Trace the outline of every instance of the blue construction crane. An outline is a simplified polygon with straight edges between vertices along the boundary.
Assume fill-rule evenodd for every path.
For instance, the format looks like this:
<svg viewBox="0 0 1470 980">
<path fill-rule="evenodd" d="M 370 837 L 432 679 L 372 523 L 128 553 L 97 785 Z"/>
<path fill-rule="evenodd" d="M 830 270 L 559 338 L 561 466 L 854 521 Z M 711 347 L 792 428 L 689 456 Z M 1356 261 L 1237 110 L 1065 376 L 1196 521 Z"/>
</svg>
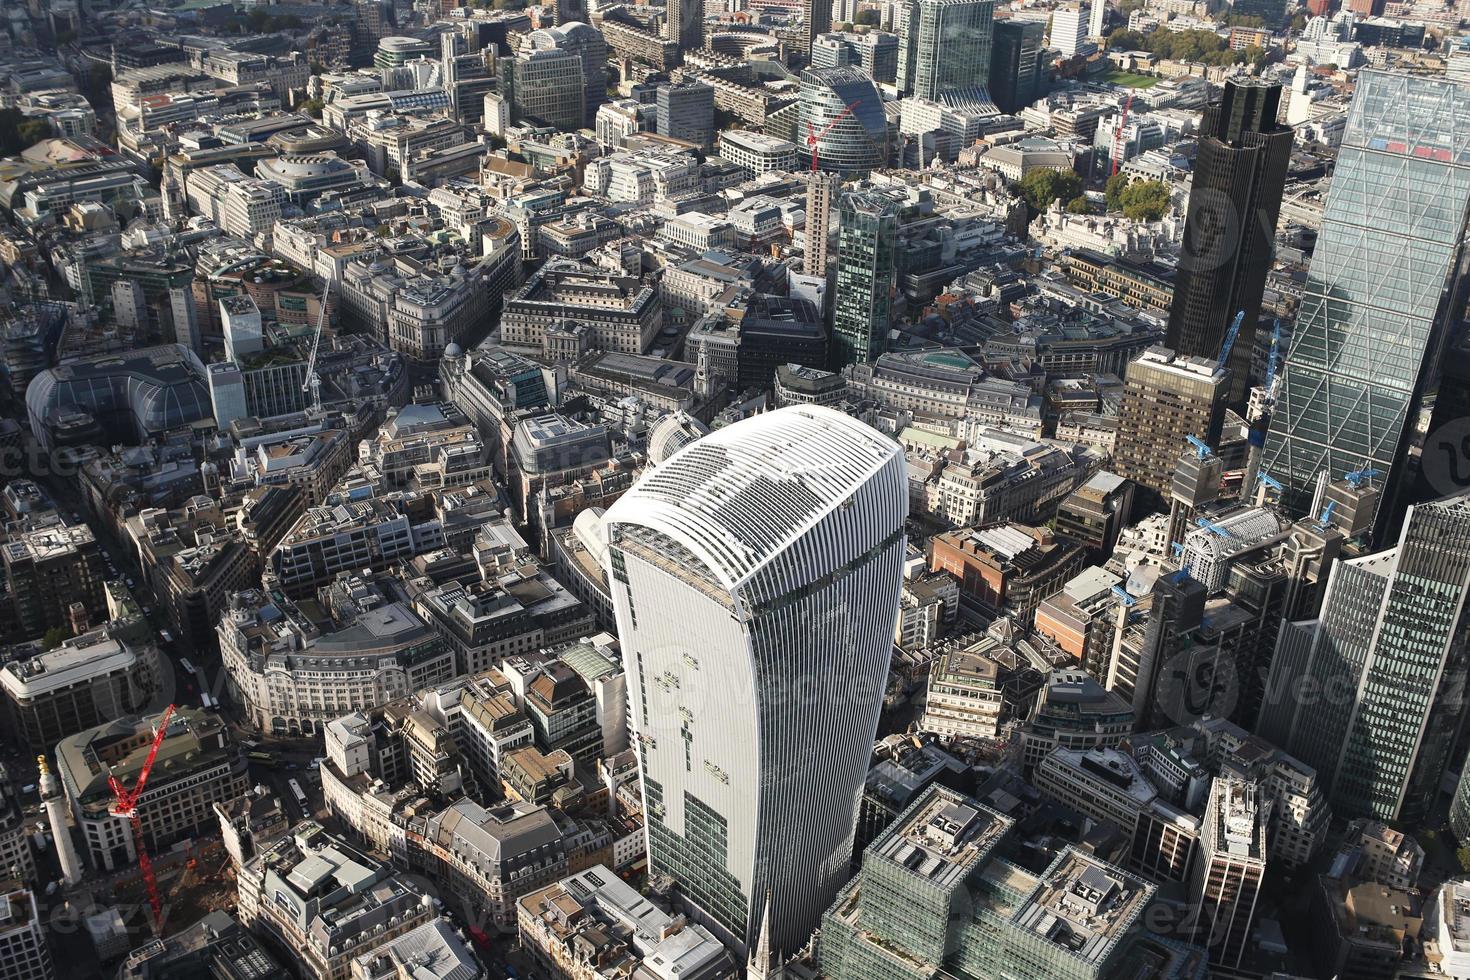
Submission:
<svg viewBox="0 0 1470 980">
<path fill-rule="evenodd" d="M 1276 319 L 1274 323 L 1272 339 L 1268 357 L 1267 372 L 1264 382 L 1264 405 L 1268 407 L 1275 403 L 1275 387 L 1280 361 L 1280 350 L 1282 334 L 1280 320 Z"/>
<path fill-rule="evenodd" d="M 1330 501 L 1320 516 L 1319 521 L 1324 527 L 1329 524 L 1337 506 L 1337 501 Z"/>
<path fill-rule="evenodd" d="M 1177 557 L 1182 555 L 1184 551 L 1184 544 L 1181 542 L 1173 542 L 1172 549 L 1173 554 Z"/>
<path fill-rule="evenodd" d="M 1245 311 L 1241 310 L 1237 313 L 1225 335 L 1218 358 L 1219 368 L 1227 368 L 1229 358 L 1245 316 Z"/>
<path fill-rule="evenodd" d="M 1220 536 L 1227 537 L 1231 536 L 1231 532 L 1223 526 L 1204 517 L 1198 517 L 1195 523 L 1200 527 Z"/>
<path fill-rule="evenodd" d="M 1187 440 L 1195 449 L 1198 459 L 1203 460 L 1209 457 L 1213 452 L 1212 448 L 1200 438 L 1194 435 L 1188 435 Z"/>
<path fill-rule="evenodd" d="M 1124 606 L 1130 608 L 1137 604 L 1138 599 L 1120 585 L 1112 585 L 1111 590 Z"/>
<path fill-rule="evenodd" d="M 1381 475 L 1381 471 L 1375 468 L 1369 467 L 1364 468 L 1344 474 L 1344 480 L 1355 488 L 1360 488 L 1374 477 Z"/>
<path fill-rule="evenodd" d="M 1283 484 L 1263 470 L 1258 473 L 1258 480 L 1266 486 L 1278 492 L 1282 492 L 1284 489 Z"/>
</svg>

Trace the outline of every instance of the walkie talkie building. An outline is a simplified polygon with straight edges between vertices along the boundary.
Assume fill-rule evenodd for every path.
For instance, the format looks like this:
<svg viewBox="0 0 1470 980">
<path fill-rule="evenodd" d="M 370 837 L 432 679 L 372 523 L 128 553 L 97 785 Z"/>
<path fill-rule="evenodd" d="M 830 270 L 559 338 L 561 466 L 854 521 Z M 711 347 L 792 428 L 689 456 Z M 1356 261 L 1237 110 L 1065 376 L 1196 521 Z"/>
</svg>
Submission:
<svg viewBox="0 0 1470 980">
<path fill-rule="evenodd" d="M 645 797 L 650 871 L 672 876 L 683 899 L 725 938 L 748 947 L 760 931 L 768 895 L 771 948 L 797 949 L 846 879 L 856 814 L 881 706 L 901 588 L 907 496 L 904 457 L 898 444 L 845 414 L 817 406 L 796 406 L 754 417 L 704 436 L 646 474 L 606 515 L 610 583 L 624 657 Z"/>
</svg>

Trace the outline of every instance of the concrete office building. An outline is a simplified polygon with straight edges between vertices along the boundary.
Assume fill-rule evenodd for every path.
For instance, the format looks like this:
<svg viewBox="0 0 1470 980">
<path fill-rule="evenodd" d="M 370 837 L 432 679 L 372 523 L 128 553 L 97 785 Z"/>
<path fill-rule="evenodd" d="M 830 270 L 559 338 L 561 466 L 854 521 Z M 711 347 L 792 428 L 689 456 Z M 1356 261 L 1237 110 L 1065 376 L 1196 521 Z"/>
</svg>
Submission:
<svg viewBox="0 0 1470 980">
<path fill-rule="evenodd" d="M 7 980 L 54 980 L 55 970 L 46 937 L 45 923 L 40 914 L 34 893 L 27 888 L 19 888 L 0 895 L 0 975 Z"/>
<path fill-rule="evenodd" d="M 105 620 L 107 611 L 104 592 L 105 569 L 102 554 L 91 528 L 84 524 L 70 525 L 58 522 L 29 525 L 12 533 L 1 547 L 10 601 L 23 636 L 39 638 L 50 629 L 61 626 L 70 632 L 75 630 L 71 609 L 74 603 L 81 603 L 91 621 Z"/>
<path fill-rule="evenodd" d="M 1256 785 L 1222 775 L 1213 782 L 1201 830 L 1199 853 L 1190 879 L 1190 895 L 1195 908 L 1195 941 L 1209 950 L 1212 963 L 1225 968 L 1239 968 L 1250 944 L 1253 919 L 1267 864 L 1267 819 L 1269 808 L 1260 803 Z"/>
<path fill-rule="evenodd" d="M 693 51 L 703 47 L 704 40 L 703 24 L 705 9 L 700 0 L 673 0 L 666 6 L 667 14 L 664 26 L 664 38 L 675 46 L 678 52 Z"/>
<path fill-rule="evenodd" d="M 714 89 L 697 80 L 659 85 L 657 92 L 657 131 L 659 135 L 705 147 L 711 146 L 714 139 Z"/>
<path fill-rule="evenodd" d="M 774 171 L 788 171 L 796 168 L 797 144 L 770 135 L 743 130 L 723 130 L 718 137 L 718 153 L 721 158 L 755 176 Z"/>
<path fill-rule="evenodd" d="M 246 759 L 218 714 L 187 707 L 175 711 L 159 750 L 145 793 L 138 803 L 137 814 L 143 833 L 143 844 L 152 854 L 164 851 L 176 842 L 212 832 L 216 820 L 212 804 L 242 795 L 248 786 Z M 134 833 L 128 819 L 110 813 L 114 797 L 108 779 L 113 776 L 126 786 L 133 786 L 150 751 L 161 714 L 143 718 L 135 715 L 118 719 L 61 740 L 55 747 L 56 769 L 92 867 L 108 873 L 135 865 L 137 858 Z"/>
<path fill-rule="evenodd" d="M 904 461 L 898 446 L 861 423 L 830 409 L 805 406 L 777 410 L 713 431 L 647 474 L 606 513 L 609 572 L 643 780 L 650 868 L 673 877 L 686 904 L 743 954 L 753 944 L 767 914 L 773 948 L 797 948 L 844 878 L 898 613 L 907 497 Z M 841 676 L 842 686 L 794 705 L 773 695 L 801 678 L 833 679 Z M 707 625 L 695 642 L 687 627 L 695 619 Z M 797 727 L 792 710 L 807 721 Z"/>
<path fill-rule="evenodd" d="M 1139 485 L 1138 497 L 1152 503 L 1169 496 L 1180 457 L 1190 450 L 1190 435 L 1211 444 L 1220 431 L 1228 388 L 1228 375 L 1220 371 L 1214 359 L 1187 357 L 1162 347 L 1151 347 L 1128 365 L 1125 390 L 1119 412 L 1119 429 L 1112 467 L 1118 475 Z"/>
<path fill-rule="evenodd" d="M 832 0 L 802 0 L 802 12 L 801 31 L 798 44 L 809 61 L 812 57 L 814 44 L 817 37 L 830 31 L 832 27 Z"/>
<path fill-rule="evenodd" d="M 1082 52 L 1087 48 L 1088 26 L 1087 13 L 1078 2 L 1071 2 L 1052 11 L 1049 46 L 1057 51 L 1064 57 L 1070 58 Z"/>
<path fill-rule="evenodd" d="M 159 687 L 158 650 L 152 643 L 124 637 L 117 631 L 104 627 L 67 640 L 54 649 L 7 662 L 0 671 L 0 689 L 5 695 L 4 715 L 9 736 L 37 751 L 45 750 L 61 739 L 143 709 Z"/>
<path fill-rule="evenodd" d="M 829 251 L 831 221 L 834 203 L 840 187 L 841 180 L 839 174 L 811 173 L 807 179 L 805 247 L 802 272 L 805 276 L 821 278 L 821 287 L 824 292 L 825 288 Z"/>
</svg>

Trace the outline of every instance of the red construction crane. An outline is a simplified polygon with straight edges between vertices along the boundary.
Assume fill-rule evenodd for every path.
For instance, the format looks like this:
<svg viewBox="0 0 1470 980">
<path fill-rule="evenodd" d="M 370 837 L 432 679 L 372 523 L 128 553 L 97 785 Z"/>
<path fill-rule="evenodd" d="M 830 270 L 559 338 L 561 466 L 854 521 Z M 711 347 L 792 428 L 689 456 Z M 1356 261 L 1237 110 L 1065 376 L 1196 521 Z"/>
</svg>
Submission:
<svg viewBox="0 0 1470 980">
<path fill-rule="evenodd" d="M 1121 144 L 1134 95 L 1131 91 L 1125 103 L 1120 120 L 1116 129 L 1112 149 L 1111 172 L 1110 176 L 1118 174 L 1120 158 L 1123 151 Z"/>
<path fill-rule="evenodd" d="M 110 813 L 116 816 L 128 818 L 131 824 L 137 858 L 146 886 L 153 915 L 153 929 L 156 935 L 162 932 L 162 906 L 150 859 L 146 851 L 143 830 L 137 812 L 137 802 L 144 791 L 162 741 L 165 737 L 175 706 L 170 704 L 160 717 L 149 752 L 139 774 L 134 788 L 129 792 L 112 773 L 108 773 L 108 783 L 114 795 L 114 801 L 110 808 Z"/>
<path fill-rule="evenodd" d="M 812 159 L 811 166 L 811 171 L 815 173 L 819 170 L 818 151 L 818 141 L 825 136 L 860 104 L 860 100 L 846 106 L 820 133 L 816 132 L 811 121 L 807 121 L 808 134 L 807 143 L 811 150 Z"/>
</svg>

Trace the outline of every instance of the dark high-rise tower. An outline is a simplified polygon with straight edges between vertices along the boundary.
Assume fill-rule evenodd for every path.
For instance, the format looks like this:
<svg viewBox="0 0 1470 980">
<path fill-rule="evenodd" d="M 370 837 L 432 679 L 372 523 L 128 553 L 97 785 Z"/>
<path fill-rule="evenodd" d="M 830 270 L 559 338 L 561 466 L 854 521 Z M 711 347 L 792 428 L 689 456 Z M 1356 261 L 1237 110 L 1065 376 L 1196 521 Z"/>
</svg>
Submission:
<svg viewBox="0 0 1470 980">
<path fill-rule="evenodd" d="M 806 58 L 810 61 L 813 43 L 817 36 L 832 31 L 832 0 L 803 0 L 802 44 Z"/>
<path fill-rule="evenodd" d="M 1039 21 L 1020 21 L 1008 19 L 994 22 L 993 44 L 989 70 L 990 93 L 993 100 L 1003 112 L 1014 113 L 1029 105 L 1044 94 L 1046 66 L 1044 38 L 1045 24 Z"/>
<path fill-rule="evenodd" d="M 1180 354 L 1217 358 L 1229 326 L 1238 311 L 1246 314 L 1228 364 L 1232 371 L 1229 399 L 1233 404 L 1243 401 L 1247 393 L 1255 327 L 1273 254 L 1273 243 L 1293 138 L 1292 130 L 1276 123 L 1281 86 L 1252 80 L 1227 80 L 1223 98 L 1206 111 L 1191 188 L 1183 242 L 1168 326 L 1167 345 Z"/>
</svg>

